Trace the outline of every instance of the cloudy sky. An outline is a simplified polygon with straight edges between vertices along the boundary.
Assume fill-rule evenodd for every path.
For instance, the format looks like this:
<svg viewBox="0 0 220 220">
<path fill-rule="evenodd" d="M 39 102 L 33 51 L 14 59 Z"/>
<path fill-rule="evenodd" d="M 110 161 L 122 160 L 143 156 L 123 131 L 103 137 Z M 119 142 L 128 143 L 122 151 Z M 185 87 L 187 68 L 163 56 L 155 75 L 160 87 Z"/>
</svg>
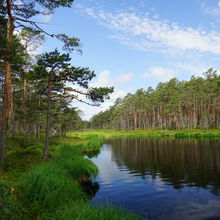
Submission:
<svg viewBox="0 0 220 220">
<path fill-rule="evenodd" d="M 115 86 L 115 91 L 110 100 L 105 102 L 99 107 L 90 107 L 73 102 L 73 106 L 79 106 L 84 112 L 84 119 L 88 119 L 94 114 L 112 105 L 117 97 L 123 97 L 129 92 L 134 93 L 137 89 L 152 86 L 154 89 L 159 82 L 165 82 L 174 77 L 183 80 L 189 79 L 193 75 L 199 76 L 211 67 L 215 69 L 220 69 L 220 1 L 214 0 L 123 0 L 75 0 L 71 9 L 64 8 L 56 10 L 54 15 L 41 18 L 42 22 L 48 23 L 42 26 L 52 33 L 65 33 L 70 36 L 78 37 L 81 41 L 83 53 L 82 55 L 76 53 L 72 54 L 72 64 L 76 66 L 87 66 L 96 72 L 96 78 L 91 82 L 91 86 Z M 61 49 L 61 44 L 55 40 L 48 38 L 42 50 L 49 51 L 57 47 Z"/>
</svg>

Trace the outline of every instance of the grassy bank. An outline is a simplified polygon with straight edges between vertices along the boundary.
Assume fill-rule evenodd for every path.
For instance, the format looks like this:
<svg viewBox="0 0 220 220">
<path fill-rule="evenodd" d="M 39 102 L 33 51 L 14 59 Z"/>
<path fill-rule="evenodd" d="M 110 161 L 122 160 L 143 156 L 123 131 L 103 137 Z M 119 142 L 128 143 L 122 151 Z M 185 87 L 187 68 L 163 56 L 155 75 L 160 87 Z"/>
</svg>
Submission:
<svg viewBox="0 0 220 220">
<path fill-rule="evenodd" d="M 126 131 L 106 130 L 89 130 L 76 132 L 69 134 L 69 136 L 76 137 L 83 137 L 90 134 L 95 134 L 102 138 L 113 138 L 115 137 L 128 138 L 174 138 L 216 138 L 220 138 L 220 130 L 215 129 L 205 130 L 198 129 L 180 130 L 156 130 L 148 129 L 146 130 L 140 130 Z"/>
<path fill-rule="evenodd" d="M 17 138 L 8 140 L 9 147 L 7 153 L 6 161 L 3 168 L 0 171 L 0 219 L 72 219 L 138 219 L 138 217 L 130 213 L 126 213 L 123 209 L 119 209 L 115 207 L 89 206 L 89 200 L 98 188 L 86 187 L 87 185 L 92 186 L 90 177 L 96 177 L 98 170 L 96 166 L 89 160 L 83 156 L 100 149 L 102 143 L 101 139 L 94 135 L 87 135 L 82 137 L 68 137 L 64 138 L 54 137 L 51 140 L 50 154 L 48 163 L 42 160 L 43 146 L 43 141 L 39 140 L 33 140 L 27 143 L 21 138 Z"/>
</svg>

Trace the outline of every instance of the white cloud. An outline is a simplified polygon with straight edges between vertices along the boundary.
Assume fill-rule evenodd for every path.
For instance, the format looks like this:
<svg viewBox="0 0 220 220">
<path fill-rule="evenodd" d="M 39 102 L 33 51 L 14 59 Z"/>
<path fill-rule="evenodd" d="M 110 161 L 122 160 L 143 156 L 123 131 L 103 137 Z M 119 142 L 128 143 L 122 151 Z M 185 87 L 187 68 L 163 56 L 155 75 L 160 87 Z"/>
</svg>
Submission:
<svg viewBox="0 0 220 220">
<path fill-rule="evenodd" d="M 127 93 L 123 90 L 119 89 L 116 88 L 114 92 L 110 95 L 110 100 L 114 101 L 118 98 L 123 98 L 126 94 Z"/>
<path fill-rule="evenodd" d="M 100 106 L 91 106 L 75 101 L 72 104 L 73 106 L 78 107 L 84 112 L 84 114 L 82 118 L 85 120 L 89 120 L 92 116 L 99 113 L 99 112 L 107 110 L 109 107 L 113 105 L 116 99 L 120 97 L 123 98 L 126 94 L 127 93 L 123 90 L 118 88 L 118 84 L 121 84 L 126 82 L 130 80 L 132 76 L 132 73 L 124 74 L 121 75 L 117 78 L 115 80 L 111 79 L 111 73 L 109 70 L 105 70 L 99 73 L 96 81 L 92 83 L 90 83 L 90 87 L 107 87 L 114 86 L 114 92 L 110 95 L 110 99 L 105 101 L 105 102 L 100 104 Z M 71 87 L 82 91 L 79 86 L 68 84 L 68 86 L 72 86 Z M 85 100 L 85 96 L 79 94 L 78 97 L 81 100 Z"/>
<path fill-rule="evenodd" d="M 100 87 L 113 86 L 113 82 L 110 78 L 110 72 L 111 71 L 106 70 L 102 71 L 98 76 L 98 79 L 94 82 L 89 85 L 92 87 Z"/>
<path fill-rule="evenodd" d="M 73 102 L 73 106 L 78 107 L 84 112 L 84 114 L 82 118 L 85 120 L 89 120 L 95 115 L 102 111 L 106 111 L 110 106 L 114 105 L 115 100 L 120 97 L 123 98 L 126 94 L 127 93 L 123 90 L 121 90 L 116 88 L 113 94 L 110 95 L 110 99 L 108 100 L 107 100 L 99 106 L 88 106 L 88 105 L 76 102 Z"/>
<path fill-rule="evenodd" d="M 196 64 L 189 63 L 179 62 L 174 64 L 176 70 L 177 68 L 180 71 L 186 73 L 190 78 L 192 75 L 197 76 L 202 76 L 204 72 L 206 72 L 208 70 L 207 67 L 209 65 L 204 65 L 200 62 L 201 63 L 194 63 Z"/>
<path fill-rule="evenodd" d="M 133 73 L 126 73 L 128 74 L 124 74 L 120 76 L 115 80 L 117 82 L 115 83 L 119 83 L 122 84 L 127 82 L 130 81 L 133 75 Z"/>
<path fill-rule="evenodd" d="M 133 73 L 129 73 L 120 75 L 120 76 L 113 80 L 110 75 L 111 74 L 110 71 L 106 70 L 104 70 L 98 75 L 98 79 L 94 82 L 89 85 L 92 87 L 109 87 L 114 86 L 114 92 L 110 95 L 110 99 L 113 101 L 120 97 L 124 97 L 126 95 L 125 91 L 118 88 L 118 84 L 122 84 L 128 82 L 132 77 Z"/>
<path fill-rule="evenodd" d="M 91 8 L 86 8 L 85 11 L 87 14 L 94 18 L 98 18 L 97 17 L 95 14 L 93 9 Z"/>
<path fill-rule="evenodd" d="M 219 16 L 220 14 L 220 8 L 219 10 L 220 1 L 218 4 L 218 8 L 212 7 L 208 7 L 204 8 L 204 12 L 207 14 L 211 15 L 212 16 Z"/>
<path fill-rule="evenodd" d="M 151 67 L 147 72 L 142 75 L 143 78 L 147 79 L 152 78 L 150 79 L 155 79 L 161 82 L 166 82 L 170 80 L 172 78 L 176 77 L 176 73 L 171 69 L 166 68 L 162 67 L 154 66 L 156 67 Z"/>
<path fill-rule="evenodd" d="M 83 120 L 90 120 L 94 114 L 95 115 L 99 113 L 99 112 L 107 110 L 112 104 L 113 106 L 113 103 L 109 101 L 107 101 L 101 104 L 101 105 L 96 107 L 92 106 L 89 106 L 85 104 L 79 103 L 75 103 L 77 102 L 73 103 L 74 108 L 75 107 L 77 107 L 84 112 L 83 117 L 82 115 Z"/>
<path fill-rule="evenodd" d="M 132 79 L 133 73 L 128 73 L 120 75 L 116 78 L 115 79 L 111 79 L 110 74 L 111 74 L 110 71 L 106 70 L 105 70 L 103 71 L 98 75 L 98 79 L 94 82 L 89 85 L 92 87 L 102 87 L 111 86 L 115 86 L 119 84 L 123 84 L 127 82 Z"/>
<path fill-rule="evenodd" d="M 210 5 L 209 1 L 202 1 L 201 3 L 201 7 L 204 13 L 209 14 L 207 15 L 213 16 L 215 17 L 215 21 L 219 23 L 220 21 L 220 1 L 216 3 L 218 4 L 214 5 L 216 6 Z"/>
<path fill-rule="evenodd" d="M 133 74 L 132 73 L 124 74 L 121 75 L 117 78 L 115 80 L 111 79 L 110 72 L 111 71 L 105 70 L 98 75 L 98 79 L 94 82 L 89 85 L 92 87 L 107 87 L 114 86 L 114 91 L 110 96 L 110 101 L 112 101 L 114 102 L 117 98 L 122 97 L 123 97 L 127 94 L 126 93 L 125 91 L 118 88 L 118 84 L 121 84 L 126 82 L 130 80 Z M 109 102 L 108 100 L 107 102 Z"/>
<path fill-rule="evenodd" d="M 47 14 L 45 15 L 41 15 L 37 16 L 37 19 L 40 19 L 38 21 L 43 23 L 48 24 L 51 22 L 53 15 L 54 14 Z"/>
<path fill-rule="evenodd" d="M 157 47 L 169 49 L 188 50 L 195 50 L 201 52 L 206 52 L 215 54 L 220 55 L 220 32 L 212 31 L 207 33 L 203 30 L 198 29 L 194 29 L 191 27 L 186 27 L 179 25 L 181 24 L 167 22 L 167 21 L 155 19 L 146 14 L 142 14 L 133 12 L 129 13 L 124 12 L 116 13 L 109 13 L 102 10 L 98 10 L 94 12 L 94 9 L 91 10 L 95 13 L 97 20 L 103 25 L 118 32 L 123 36 L 130 36 L 126 39 L 130 39 L 130 43 L 134 46 L 134 37 L 137 42 L 137 46 L 142 47 L 140 46 L 143 42 L 143 49 L 148 51 L 148 47 L 144 46 L 149 44 Z M 84 12 L 91 16 L 87 8 Z"/>
</svg>

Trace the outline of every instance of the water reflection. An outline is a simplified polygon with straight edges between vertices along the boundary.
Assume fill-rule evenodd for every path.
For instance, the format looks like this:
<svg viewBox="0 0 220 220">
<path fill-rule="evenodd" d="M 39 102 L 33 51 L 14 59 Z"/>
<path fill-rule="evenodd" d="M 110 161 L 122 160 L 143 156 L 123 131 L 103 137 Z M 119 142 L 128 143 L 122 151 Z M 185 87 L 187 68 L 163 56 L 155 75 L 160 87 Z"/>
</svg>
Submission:
<svg viewBox="0 0 220 220">
<path fill-rule="evenodd" d="M 97 157 L 99 155 L 100 151 L 99 149 L 97 150 L 89 151 L 85 151 L 84 154 L 84 156 L 87 156 L 89 158 Z"/>
<path fill-rule="evenodd" d="M 105 142 L 98 157 L 92 159 L 95 164 L 99 167 L 99 175 L 97 181 L 100 187 L 92 201 L 105 203 L 107 201 L 112 203 L 121 205 L 134 212 L 150 219 L 211 219 L 220 219 L 220 140 L 183 140 L 129 139 L 113 139 Z"/>
<path fill-rule="evenodd" d="M 90 179 L 88 179 L 86 180 L 82 182 L 81 181 L 81 186 L 82 186 L 84 191 L 87 195 L 89 199 L 92 199 L 96 194 L 100 187 L 98 183 L 99 182 L 93 181 Z"/>
<path fill-rule="evenodd" d="M 149 174 L 153 179 L 157 176 L 159 176 L 161 180 L 167 184 L 171 184 L 176 190 L 186 186 L 193 186 L 207 188 L 213 193 L 220 196 L 220 142 L 217 140 L 164 140 L 142 139 L 116 139 L 112 141 L 112 151 L 113 155 L 112 159 L 118 164 L 119 168 L 125 166 L 126 166 L 131 175 L 140 175 L 144 180 Z"/>
</svg>

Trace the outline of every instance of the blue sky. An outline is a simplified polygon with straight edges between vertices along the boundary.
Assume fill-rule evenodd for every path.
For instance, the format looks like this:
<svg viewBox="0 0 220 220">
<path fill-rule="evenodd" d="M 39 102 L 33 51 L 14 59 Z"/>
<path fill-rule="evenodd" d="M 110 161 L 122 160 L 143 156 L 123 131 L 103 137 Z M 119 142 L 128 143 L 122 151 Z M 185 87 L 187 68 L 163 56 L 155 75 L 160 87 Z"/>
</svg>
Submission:
<svg viewBox="0 0 220 220">
<path fill-rule="evenodd" d="M 82 56 L 76 53 L 72 53 L 72 64 L 76 66 L 86 66 L 95 71 L 97 77 L 91 82 L 91 86 L 115 86 L 115 91 L 110 100 L 105 102 L 99 107 L 90 107 L 74 102 L 72 106 L 79 106 L 84 112 L 84 119 L 88 119 L 94 114 L 111 106 L 117 97 L 123 97 L 129 92 L 134 93 L 137 89 L 152 86 L 154 89 L 160 81 L 165 82 L 175 77 L 181 80 L 187 80 L 193 75 L 199 76 L 211 67 L 215 69 L 220 69 L 220 1 L 216 0 L 140 0 L 76 0 L 73 4 L 72 8 L 61 8 L 55 11 L 54 15 L 40 18 L 48 24 L 43 26 L 49 33 L 64 33 L 70 36 L 78 37 L 81 41 L 83 53 Z M 57 47 L 61 49 L 61 44 L 56 40 L 48 38 L 43 48 L 43 51 L 50 51 Z"/>
</svg>

